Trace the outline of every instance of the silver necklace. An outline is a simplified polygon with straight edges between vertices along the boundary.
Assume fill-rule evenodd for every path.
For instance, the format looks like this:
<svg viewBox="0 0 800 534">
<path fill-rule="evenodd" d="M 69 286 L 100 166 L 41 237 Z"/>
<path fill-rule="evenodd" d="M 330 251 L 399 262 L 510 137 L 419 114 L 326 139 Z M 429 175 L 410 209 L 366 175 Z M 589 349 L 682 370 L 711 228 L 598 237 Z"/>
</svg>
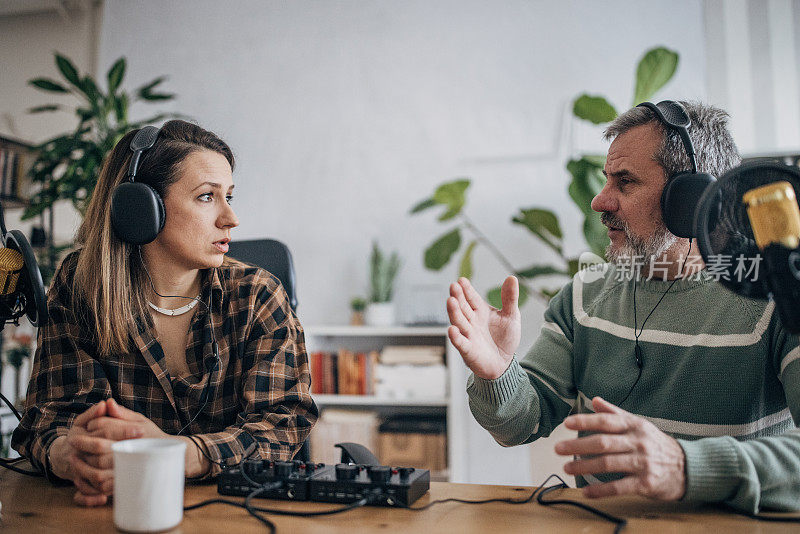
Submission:
<svg viewBox="0 0 800 534">
<path fill-rule="evenodd" d="M 154 310 L 162 314 L 169 316 L 176 316 L 181 315 L 191 310 L 196 306 L 199 301 L 200 295 L 195 299 L 193 299 L 187 304 L 178 308 L 172 309 L 161 308 L 161 307 L 155 305 L 151 302 L 147 300 L 147 304 Z"/>
</svg>

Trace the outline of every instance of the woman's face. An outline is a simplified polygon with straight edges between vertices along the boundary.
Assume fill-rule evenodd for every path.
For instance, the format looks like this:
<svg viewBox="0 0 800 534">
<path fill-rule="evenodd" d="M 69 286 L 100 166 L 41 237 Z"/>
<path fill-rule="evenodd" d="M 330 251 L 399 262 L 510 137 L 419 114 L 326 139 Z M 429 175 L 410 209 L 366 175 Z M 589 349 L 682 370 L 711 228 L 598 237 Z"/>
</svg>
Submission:
<svg viewBox="0 0 800 534">
<path fill-rule="evenodd" d="M 168 188 L 164 200 L 166 218 L 164 227 L 153 242 L 146 246 L 156 253 L 158 258 L 171 263 L 175 267 L 182 267 L 188 269 L 199 269 L 221 266 L 230 238 L 230 230 L 240 224 L 229 203 L 234 189 L 231 167 L 224 156 L 214 151 L 204 150 L 191 153 L 183 162 L 179 179 Z"/>
</svg>

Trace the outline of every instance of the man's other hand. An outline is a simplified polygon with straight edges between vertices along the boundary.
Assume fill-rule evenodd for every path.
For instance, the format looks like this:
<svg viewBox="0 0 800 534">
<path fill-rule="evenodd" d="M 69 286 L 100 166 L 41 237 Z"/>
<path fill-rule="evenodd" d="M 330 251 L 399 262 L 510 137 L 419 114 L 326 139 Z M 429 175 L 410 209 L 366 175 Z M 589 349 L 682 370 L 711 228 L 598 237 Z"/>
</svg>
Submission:
<svg viewBox="0 0 800 534">
<path fill-rule="evenodd" d="M 450 285 L 450 296 L 447 301 L 447 311 L 452 325 L 448 330 L 449 338 L 462 357 L 467 366 L 479 377 L 489 380 L 495 379 L 502 375 L 508 367 L 519 344 L 521 335 L 521 320 L 518 306 L 519 288 L 517 278 L 510 276 L 504 281 L 501 291 L 502 309 L 498 310 L 485 302 L 467 279 L 462 277 L 457 282 Z"/>
<path fill-rule="evenodd" d="M 556 453 L 563 455 L 575 455 L 581 457 L 565 464 L 564 469 L 567 474 L 578 475 L 606 473 L 619 473 L 628 474 L 624 478 L 610 482 L 586 486 L 582 490 L 587 497 L 601 497 L 628 494 L 637 494 L 660 500 L 674 501 L 682 498 L 686 491 L 685 456 L 682 448 L 675 439 L 658 430 L 653 424 L 614 405 L 596 396 L 591 402 L 596 414 L 578 414 L 568 417 L 565 421 L 566 427 L 572 430 L 590 432 L 594 434 L 576 439 L 562 441 L 555 446 Z"/>
</svg>

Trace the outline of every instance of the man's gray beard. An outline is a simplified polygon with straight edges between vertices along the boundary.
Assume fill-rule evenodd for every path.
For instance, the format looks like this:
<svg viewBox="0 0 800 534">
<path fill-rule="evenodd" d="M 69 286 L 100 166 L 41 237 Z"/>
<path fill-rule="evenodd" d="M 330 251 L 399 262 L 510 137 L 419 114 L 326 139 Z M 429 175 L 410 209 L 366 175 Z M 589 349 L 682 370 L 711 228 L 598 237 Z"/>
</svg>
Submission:
<svg viewBox="0 0 800 534">
<path fill-rule="evenodd" d="M 619 248 L 614 248 L 613 243 L 606 248 L 606 256 L 609 261 L 618 265 L 633 265 L 648 266 L 653 262 L 658 260 L 679 238 L 670 232 L 662 223 L 651 236 L 644 238 L 632 235 L 626 226 L 622 226 L 625 237 L 625 243 Z"/>
</svg>

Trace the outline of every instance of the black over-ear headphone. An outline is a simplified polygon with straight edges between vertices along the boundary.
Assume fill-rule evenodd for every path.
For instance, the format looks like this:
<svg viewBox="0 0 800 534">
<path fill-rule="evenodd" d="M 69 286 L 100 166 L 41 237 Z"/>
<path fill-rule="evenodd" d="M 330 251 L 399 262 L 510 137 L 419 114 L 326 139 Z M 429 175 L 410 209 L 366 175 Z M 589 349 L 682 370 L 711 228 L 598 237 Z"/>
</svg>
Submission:
<svg viewBox="0 0 800 534">
<path fill-rule="evenodd" d="M 115 233 L 121 240 L 134 245 L 142 245 L 153 241 L 164 226 L 165 220 L 165 210 L 162 198 L 154 188 L 147 184 L 134 181 L 143 152 L 153 147 L 158 137 L 160 129 L 153 126 L 145 126 L 136 133 L 131 141 L 130 148 L 133 152 L 128 171 L 126 181 L 116 186 L 112 194 L 111 207 L 111 222 Z"/>
<path fill-rule="evenodd" d="M 652 110 L 661 123 L 667 128 L 678 131 L 692 166 L 692 170 L 679 172 L 670 176 L 665 184 L 661 197 L 661 203 L 662 218 L 668 230 L 673 234 L 682 238 L 691 238 L 695 236 L 694 225 L 694 220 L 697 202 L 707 186 L 716 181 L 715 177 L 706 173 L 698 173 L 695 152 L 688 130 L 691 124 L 691 119 L 682 105 L 676 101 L 666 100 L 655 104 L 648 102 L 641 103 L 636 107 L 645 107 Z"/>
</svg>

